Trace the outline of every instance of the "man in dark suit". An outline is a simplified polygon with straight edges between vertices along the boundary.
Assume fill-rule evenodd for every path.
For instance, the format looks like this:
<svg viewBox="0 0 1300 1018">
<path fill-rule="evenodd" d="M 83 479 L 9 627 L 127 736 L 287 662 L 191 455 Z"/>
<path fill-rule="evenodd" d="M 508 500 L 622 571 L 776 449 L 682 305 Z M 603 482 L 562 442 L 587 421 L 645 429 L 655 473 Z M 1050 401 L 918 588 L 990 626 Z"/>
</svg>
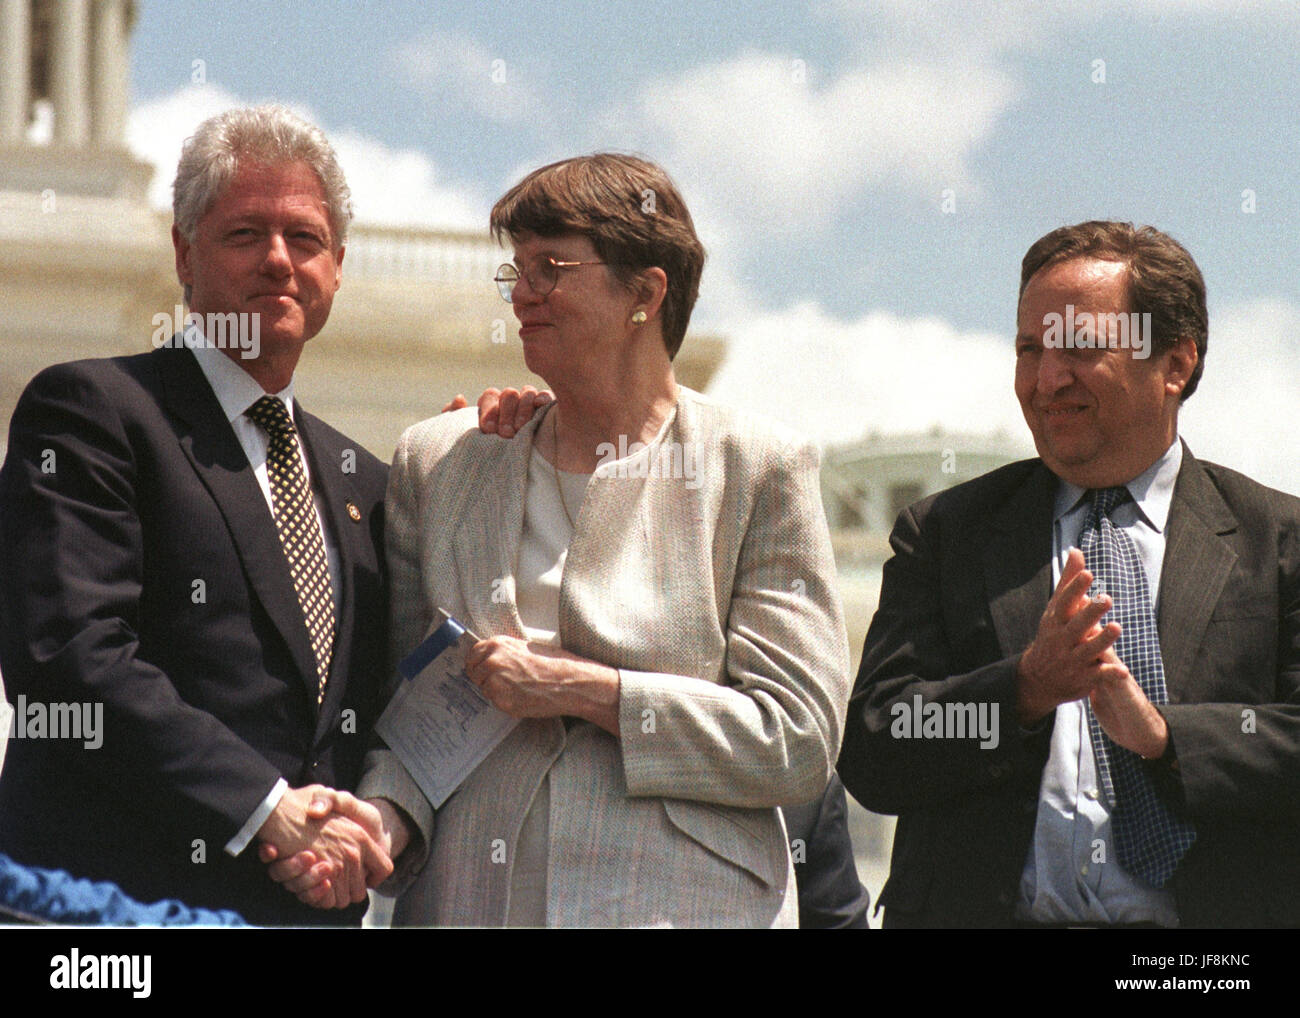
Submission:
<svg viewBox="0 0 1300 1018">
<path fill-rule="evenodd" d="M 850 708 L 839 771 L 851 793 L 870 809 L 899 815 L 889 881 L 881 897 L 887 926 L 1227 926 L 1300 924 L 1300 535 L 1300 501 L 1195 457 L 1177 437 L 1177 410 L 1200 380 L 1208 338 L 1204 282 L 1189 253 L 1160 231 L 1115 223 L 1086 223 L 1053 231 L 1030 248 L 1022 267 L 1015 389 L 1041 458 L 1011 465 L 922 501 L 900 515 Z"/>
<path fill-rule="evenodd" d="M 304 411 L 293 399 L 293 373 L 304 346 L 325 324 L 340 277 L 351 202 L 342 173 L 322 132 L 280 108 L 266 107 L 213 117 L 185 144 L 175 184 L 175 263 L 192 312 L 148 354 L 52 366 L 32 380 L 15 410 L 0 490 L 0 661 L 18 713 L 53 719 L 57 703 L 103 712 L 98 739 L 70 739 L 46 725 L 12 741 L 0 788 L 0 846 L 21 862 L 114 881 L 137 899 L 178 898 L 194 905 L 235 909 L 255 923 L 282 924 L 358 921 L 362 907 L 343 914 L 311 909 L 271 882 L 251 843 L 258 838 L 282 853 L 311 849 L 327 880 L 320 894 L 338 908 L 365 901 L 365 888 L 391 871 L 377 816 L 311 818 L 307 812 L 317 787 L 352 788 L 376 713 L 387 652 L 382 512 L 387 469 L 357 444 Z"/>
</svg>

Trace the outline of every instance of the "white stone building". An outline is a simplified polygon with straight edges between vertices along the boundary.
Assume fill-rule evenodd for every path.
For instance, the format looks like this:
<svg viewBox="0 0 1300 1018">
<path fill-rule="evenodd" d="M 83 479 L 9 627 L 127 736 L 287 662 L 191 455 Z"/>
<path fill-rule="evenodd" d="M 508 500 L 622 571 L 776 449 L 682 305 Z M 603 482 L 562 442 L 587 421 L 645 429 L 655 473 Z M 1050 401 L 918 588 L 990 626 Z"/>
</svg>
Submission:
<svg viewBox="0 0 1300 1018">
<path fill-rule="evenodd" d="M 44 366 L 71 359 L 150 350 L 157 314 L 175 315 L 181 300 L 170 238 L 171 214 L 151 209 L 144 197 L 154 169 L 133 158 L 123 143 L 129 88 L 129 37 L 135 14 L 134 0 L 0 0 L 0 420 L 6 424 L 25 383 Z M 541 383 L 524 368 L 513 316 L 490 279 L 505 256 L 486 234 L 379 226 L 359 221 L 351 226 L 343 279 L 329 322 L 299 364 L 297 389 L 304 406 L 388 459 L 403 428 L 439 410 L 458 391 L 472 398 L 491 384 Z M 725 343 L 717 336 L 689 334 L 675 363 L 680 382 L 704 390 L 721 360 Z M 33 123 L 52 120 L 49 140 L 36 143 Z"/>
</svg>

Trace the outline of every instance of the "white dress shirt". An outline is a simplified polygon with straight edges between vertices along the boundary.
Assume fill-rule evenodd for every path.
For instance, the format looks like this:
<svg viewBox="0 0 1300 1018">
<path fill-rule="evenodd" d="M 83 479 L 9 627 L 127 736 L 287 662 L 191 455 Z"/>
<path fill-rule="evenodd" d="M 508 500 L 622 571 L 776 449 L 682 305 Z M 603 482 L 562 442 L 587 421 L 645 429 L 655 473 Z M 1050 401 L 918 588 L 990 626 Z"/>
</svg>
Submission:
<svg viewBox="0 0 1300 1018">
<path fill-rule="evenodd" d="M 1111 811 L 1099 781 L 1083 699 L 1056 707 L 1049 759 L 1042 773 L 1035 831 L 1022 875 L 1017 918 L 1047 924 L 1119 924 L 1152 922 L 1166 927 L 1179 925 L 1172 890 L 1152 888 L 1124 870 L 1116 856 L 1111 830 Z M 1182 443 L 1176 439 L 1160 459 L 1126 485 L 1133 500 L 1115 508 L 1110 520 L 1132 538 L 1153 595 L 1153 610 L 1158 610 L 1160 584 L 1170 506 L 1182 458 Z M 1076 546 L 1092 505 L 1085 490 L 1063 481 L 1058 484 L 1053 525 L 1053 590 L 1058 582 L 1070 549 Z"/>
<path fill-rule="evenodd" d="M 252 467 L 267 504 L 268 512 L 272 512 L 273 503 L 267 466 L 269 436 L 245 414 L 265 393 L 260 384 L 222 351 L 205 344 L 195 326 L 191 325 L 184 336 L 184 344 L 190 348 L 215 395 Z M 237 856 L 248 846 L 289 788 L 288 782 L 282 777 L 237 833 L 225 846 L 225 852 Z M 319 490 L 312 486 L 317 517 L 324 539 L 333 595 L 337 606 L 341 596 L 341 575 L 338 545 L 325 521 L 325 514 Z M 286 389 L 274 394 L 285 403 L 291 420 L 294 416 L 293 385 L 292 379 Z M 308 484 L 311 485 L 311 473 L 305 452 L 299 442 L 299 454 Z"/>
</svg>

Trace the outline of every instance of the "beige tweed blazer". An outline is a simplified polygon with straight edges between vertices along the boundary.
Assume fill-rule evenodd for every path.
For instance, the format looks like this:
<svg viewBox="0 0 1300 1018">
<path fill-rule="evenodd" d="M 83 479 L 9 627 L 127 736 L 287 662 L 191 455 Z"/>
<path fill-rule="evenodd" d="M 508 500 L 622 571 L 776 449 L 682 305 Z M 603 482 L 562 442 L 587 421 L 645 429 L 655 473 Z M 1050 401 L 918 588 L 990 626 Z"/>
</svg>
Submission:
<svg viewBox="0 0 1300 1018">
<path fill-rule="evenodd" d="M 619 470 L 599 469 L 589 484 L 566 559 L 558 614 L 564 648 L 620 669 L 620 738 L 584 721 L 567 725 L 558 718 L 524 720 L 435 814 L 391 752 L 371 753 L 360 794 L 390 798 L 414 818 L 421 831 L 399 861 L 398 886 L 423 867 L 395 906 L 395 924 L 500 925 L 507 915 L 516 838 L 533 797 L 549 775 L 548 926 L 794 926 L 797 915 L 790 853 L 778 807 L 820 796 L 837 760 L 849 688 L 847 642 L 819 486 L 817 450 L 773 423 L 728 409 L 682 387 L 675 413 L 663 431 L 657 463 L 677 462 L 679 476 L 619 476 Z M 524 635 L 515 604 L 514 577 L 529 459 L 541 412 L 512 441 L 481 435 L 473 408 L 424 421 L 405 432 L 395 455 L 386 508 L 395 658 L 415 647 L 442 606 L 480 635 Z"/>
</svg>

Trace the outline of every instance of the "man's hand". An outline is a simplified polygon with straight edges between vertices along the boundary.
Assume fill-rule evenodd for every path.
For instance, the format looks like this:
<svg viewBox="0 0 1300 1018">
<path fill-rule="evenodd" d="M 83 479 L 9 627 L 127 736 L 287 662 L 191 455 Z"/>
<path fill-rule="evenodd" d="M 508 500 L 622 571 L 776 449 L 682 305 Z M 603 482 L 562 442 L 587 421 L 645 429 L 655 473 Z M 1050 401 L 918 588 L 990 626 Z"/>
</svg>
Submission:
<svg viewBox="0 0 1300 1018">
<path fill-rule="evenodd" d="M 1148 759 L 1157 759 L 1163 755 L 1168 745 L 1168 726 L 1164 719 L 1111 647 L 1103 657 L 1101 680 L 1093 687 L 1090 697 L 1093 710 L 1102 728 L 1115 743 Z"/>
<path fill-rule="evenodd" d="M 493 388 L 486 389 L 477 401 L 479 412 L 479 429 L 486 434 L 496 434 L 502 438 L 511 438 L 531 419 L 536 409 L 554 401 L 553 394 L 548 390 L 538 390 L 530 385 L 526 385 L 520 390 L 509 388 L 500 390 Z"/>
<path fill-rule="evenodd" d="M 362 801 L 348 793 L 319 787 L 308 807 L 308 815 L 312 820 L 325 821 L 333 813 L 336 819 L 349 819 L 373 832 L 373 824 L 378 824 L 378 844 L 389 860 L 397 860 L 410 841 L 410 832 L 402 815 L 388 800 L 378 798 Z M 274 846 L 264 843 L 260 852 L 261 861 L 268 863 L 271 877 L 307 904 L 323 908 L 347 906 L 347 901 L 336 901 L 330 863 L 321 861 L 314 850 L 305 850 L 288 857 L 281 857 Z M 392 871 L 391 861 L 383 875 L 371 874 L 367 882 L 370 887 L 378 886 Z"/>
<path fill-rule="evenodd" d="M 1121 634 L 1119 624 L 1112 622 L 1103 627 L 1097 624 L 1113 603 L 1107 594 L 1093 600 L 1086 596 L 1094 577 L 1085 567 L 1083 552 L 1071 548 L 1057 586 L 1040 621 L 1036 637 L 1021 657 L 1017 670 L 1017 693 L 1019 722 L 1024 728 L 1034 724 L 1061 704 L 1089 695 L 1102 678 L 1113 673 L 1113 667 L 1101 660 Z"/>
<path fill-rule="evenodd" d="M 554 395 L 548 390 L 538 390 L 530 385 L 525 385 L 522 390 L 488 388 L 480 396 L 477 402 L 479 413 L 479 429 L 486 434 L 496 434 L 503 438 L 513 437 L 532 417 L 536 409 L 554 401 Z M 445 413 L 465 408 L 468 404 L 463 394 L 457 394 L 440 412 Z"/>
<path fill-rule="evenodd" d="M 346 793 L 315 785 L 287 791 L 258 833 L 263 845 L 258 854 L 263 861 L 287 860 L 300 854 L 310 879 L 305 893 L 294 892 L 306 903 L 322 908 L 342 908 L 366 899 L 366 887 L 379 884 L 389 876 L 393 869 L 380 813 Z M 344 812 L 330 812 L 344 796 Z M 289 878 L 272 873 L 272 878 L 283 883 Z"/>
</svg>

